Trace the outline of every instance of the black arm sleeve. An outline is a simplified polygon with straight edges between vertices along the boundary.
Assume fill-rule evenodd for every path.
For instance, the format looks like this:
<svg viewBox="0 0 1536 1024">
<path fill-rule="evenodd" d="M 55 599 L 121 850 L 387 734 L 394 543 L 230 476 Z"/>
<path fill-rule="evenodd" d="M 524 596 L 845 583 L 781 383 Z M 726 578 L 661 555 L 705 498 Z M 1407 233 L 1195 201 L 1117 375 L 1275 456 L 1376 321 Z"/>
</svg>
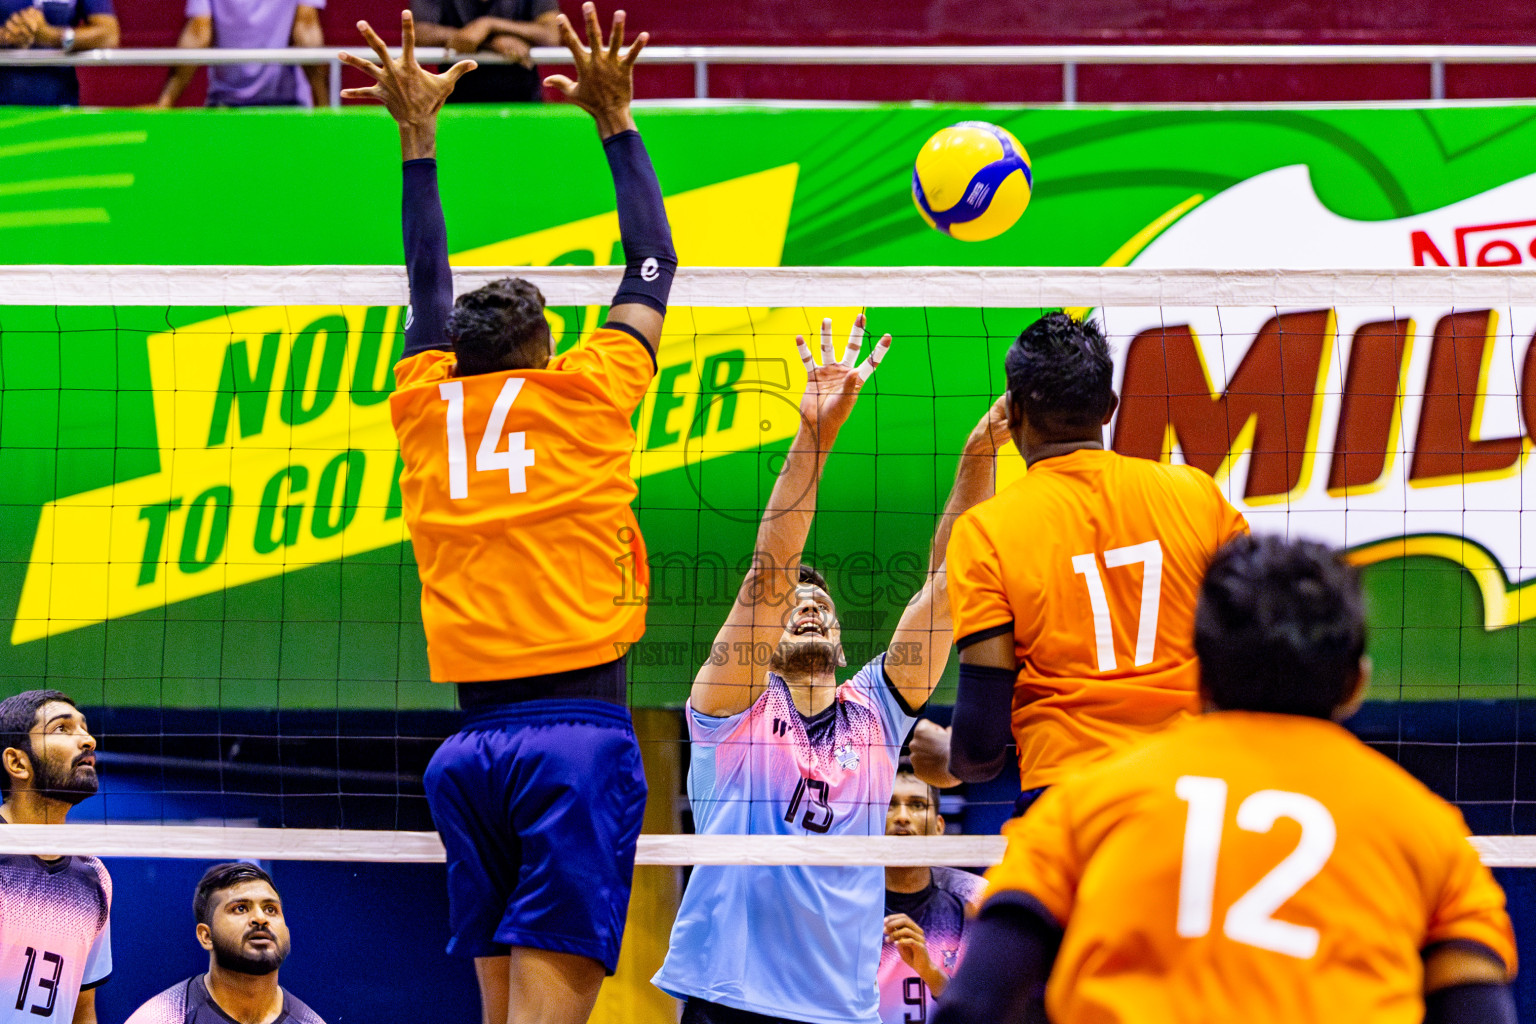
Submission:
<svg viewBox="0 0 1536 1024">
<path fill-rule="evenodd" d="M 452 347 L 446 333 L 447 319 L 453 303 L 452 277 L 449 264 L 445 224 L 438 190 L 436 161 L 430 158 L 407 161 L 403 165 L 402 227 L 411 306 L 405 329 L 404 357 L 432 349 L 448 349 Z"/>
<path fill-rule="evenodd" d="M 938 998 L 931 1024 L 1045 1024 L 1044 991 L 1063 933 L 1046 912 L 1024 893 L 1005 892 L 986 902 L 977 919 L 965 929 L 966 955 L 953 979 Z"/>
<path fill-rule="evenodd" d="M 1001 668 L 968 664 L 962 661 L 959 667 L 959 682 L 952 720 L 950 771 L 964 782 L 984 782 L 995 778 L 1005 766 L 1010 735 L 1012 699 L 1016 678 L 1016 672 Z"/>
<path fill-rule="evenodd" d="M 643 304 L 664 315 L 673 277 L 677 268 L 677 259 L 659 184 L 639 132 L 629 130 L 604 139 L 604 147 L 614 181 L 621 238 L 626 261 L 626 274 L 612 301 L 613 306 L 631 303 Z"/>
<path fill-rule="evenodd" d="M 1517 1024 L 1518 1020 L 1510 988 L 1507 984 L 1475 983 L 1442 988 L 1427 995 L 1424 1024 Z"/>
</svg>

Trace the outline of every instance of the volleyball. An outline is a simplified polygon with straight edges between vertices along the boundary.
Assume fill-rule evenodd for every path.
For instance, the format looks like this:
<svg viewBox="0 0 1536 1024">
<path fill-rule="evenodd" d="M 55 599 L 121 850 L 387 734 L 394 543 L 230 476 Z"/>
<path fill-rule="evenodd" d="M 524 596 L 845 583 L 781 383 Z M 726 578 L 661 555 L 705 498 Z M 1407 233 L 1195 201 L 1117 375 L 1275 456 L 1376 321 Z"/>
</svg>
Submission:
<svg viewBox="0 0 1536 1024">
<path fill-rule="evenodd" d="M 930 227 L 963 241 L 980 241 L 997 237 L 1016 223 L 1031 200 L 1032 172 L 1027 151 L 1011 133 L 996 125 L 978 121 L 966 121 L 944 128 L 927 140 L 916 158 L 912 181 L 913 200 L 920 214 Z"/>
</svg>

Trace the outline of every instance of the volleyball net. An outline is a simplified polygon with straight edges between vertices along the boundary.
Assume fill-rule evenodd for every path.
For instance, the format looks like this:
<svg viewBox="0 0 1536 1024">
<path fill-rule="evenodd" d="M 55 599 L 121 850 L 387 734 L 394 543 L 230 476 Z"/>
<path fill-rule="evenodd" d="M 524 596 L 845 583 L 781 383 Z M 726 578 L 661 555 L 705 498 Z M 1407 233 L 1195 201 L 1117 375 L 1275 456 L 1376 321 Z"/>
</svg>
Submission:
<svg viewBox="0 0 1536 1024">
<path fill-rule="evenodd" d="M 687 746 L 678 711 L 735 594 L 764 505 L 796 428 L 805 375 L 794 341 L 831 319 L 839 351 L 856 314 L 896 340 L 836 444 L 806 552 L 836 596 L 850 668 L 883 651 L 904 605 L 920 583 L 964 438 L 1003 388 L 1002 354 L 1033 317 L 1056 308 L 1097 317 L 1111 343 L 1121 404 L 1105 440 L 1125 454 L 1187 462 L 1209 472 L 1257 531 L 1312 537 L 1346 548 L 1365 571 L 1376 674 L 1356 731 L 1464 810 L 1489 864 L 1536 867 L 1536 805 L 1527 707 L 1536 497 L 1524 473 L 1536 420 L 1536 274 L 1484 268 L 1396 271 L 814 267 L 682 270 L 674 288 L 656 379 L 636 416 L 636 511 L 651 554 L 647 636 L 629 652 L 630 690 L 659 810 L 642 839 L 639 863 L 990 864 L 1002 853 L 995 831 L 1012 801 L 1007 788 L 968 787 L 942 798 L 952 837 L 688 837 Z M 0 602 L 6 616 L 0 688 L 60 688 L 86 708 L 101 745 L 102 792 L 61 827 L 0 829 L 0 851 L 426 862 L 442 858 L 422 797 L 421 774 L 438 740 L 454 728 L 453 692 L 429 682 L 387 400 L 407 312 L 404 271 L 379 267 L 24 267 L 0 268 Z M 457 293 L 514 274 L 542 289 L 558 351 L 573 347 L 602 321 L 622 268 L 456 268 Z M 1011 449 L 998 458 L 999 487 L 1024 471 Z M 933 700 L 941 709 L 953 701 L 952 663 Z"/>
</svg>

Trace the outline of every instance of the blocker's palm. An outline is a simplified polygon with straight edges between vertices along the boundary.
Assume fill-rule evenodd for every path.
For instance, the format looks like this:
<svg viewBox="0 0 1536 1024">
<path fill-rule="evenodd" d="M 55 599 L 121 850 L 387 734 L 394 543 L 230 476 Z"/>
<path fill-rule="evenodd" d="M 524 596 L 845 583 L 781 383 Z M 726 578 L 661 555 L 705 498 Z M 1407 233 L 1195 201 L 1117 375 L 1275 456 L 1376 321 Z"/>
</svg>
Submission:
<svg viewBox="0 0 1536 1024">
<path fill-rule="evenodd" d="M 872 375 L 889 348 L 892 340 L 889 334 L 884 335 L 861 365 L 858 360 L 864 337 L 865 317 L 861 313 L 855 318 L 842 360 L 835 359 L 832 337 L 832 320 L 823 319 L 821 334 L 821 365 L 817 364 L 803 335 L 795 338 L 808 375 L 807 386 L 800 407 L 801 418 L 824 445 L 829 445 L 832 437 L 846 421 L 864 384 Z"/>
<path fill-rule="evenodd" d="M 402 126 L 423 127 L 430 126 L 460 77 L 478 66 L 473 60 L 460 61 L 441 74 L 434 74 L 421 67 L 416 60 L 413 16 L 408 9 L 401 14 L 402 50 L 399 59 L 391 58 L 384 43 L 366 21 L 358 21 L 358 28 L 381 62 L 377 64 L 344 52 L 338 55 L 340 60 L 372 77 L 376 85 L 343 90 L 341 95 L 347 98 L 376 100 L 384 104 L 396 121 Z"/>
<path fill-rule="evenodd" d="M 577 75 L 575 81 L 564 75 L 551 75 L 543 83 L 558 90 L 567 98 L 596 117 L 629 108 L 633 93 L 633 66 L 649 39 L 648 33 L 641 33 L 627 51 L 622 52 L 625 33 L 625 11 L 614 12 L 609 40 L 605 43 L 594 3 L 583 3 L 582 10 L 591 49 L 585 47 L 564 15 L 560 15 L 557 22 L 561 41 L 572 53 Z"/>
</svg>

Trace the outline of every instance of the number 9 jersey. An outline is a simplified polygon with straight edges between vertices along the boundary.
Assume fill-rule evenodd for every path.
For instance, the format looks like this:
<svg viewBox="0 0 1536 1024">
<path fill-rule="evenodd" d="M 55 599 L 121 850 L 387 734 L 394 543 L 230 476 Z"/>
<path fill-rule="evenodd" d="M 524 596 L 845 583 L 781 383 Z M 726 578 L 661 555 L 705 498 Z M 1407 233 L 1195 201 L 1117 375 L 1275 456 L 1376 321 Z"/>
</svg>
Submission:
<svg viewBox="0 0 1536 1024">
<path fill-rule="evenodd" d="M 1005 860 L 988 874 L 988 899 L 1019 894 L 1065 929 L 1046 991 L 1047 1014 L 1055 1024 L 1120 1021 L 1141 1024 L 1287 1024 L 1419 1024 L 1425 1017 L 1423 951 L 1444 942 L 1476 943 L 1514 971 L 1516 951 L 1503 893 L 1470 844 L 1461 814 L 1397 766 L 1330 721 L 1293 715 L 1222 710 L 1181 724 L 1051 788 L 1023 817 L 1008 823 Z"/>
<path fill-rule="evenodd" d="M 643 634 L 648 575 L 643 540 L 630 504 L 638 491 L 629 473 L 635 438 L 631 420 L 655 372 L 655 359 L 638 337 L 624 328 L 604 327 L 580 347 L 552 358 L 545 368 L 456 377 L 454 353 L 432 349 L 403 358 L 395 366 L 397 388 L 389 403 L 401 454 L 400 497 L 422 584 L 422 614 L 432 681 L 457 683 L 511 679 L 591 667 L 615 661 Z"/>
</svg>

